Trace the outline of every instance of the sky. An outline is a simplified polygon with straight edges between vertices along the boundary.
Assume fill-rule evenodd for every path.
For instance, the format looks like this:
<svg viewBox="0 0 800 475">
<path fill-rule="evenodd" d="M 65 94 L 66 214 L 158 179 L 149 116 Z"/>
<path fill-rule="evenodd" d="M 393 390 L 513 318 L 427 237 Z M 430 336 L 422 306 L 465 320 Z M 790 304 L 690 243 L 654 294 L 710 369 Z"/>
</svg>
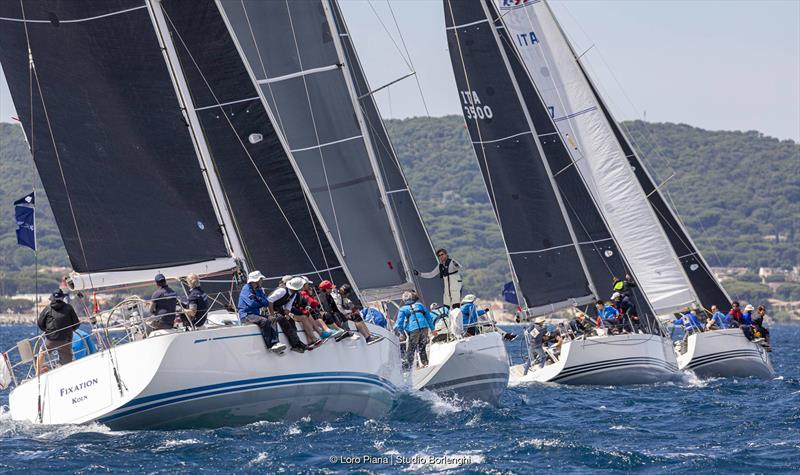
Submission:
<svg viewBox="0 0 800 475">
<path fill-rule="evenodd" d="M 756 130 L 770 136 L 800 141 L 800 0 L 551 0 L 551 6 L 577 52 L 589 51 L 582 58 L 617 119 L 644 119 L 654 122 L 678 122 L 713 130 Z M 404 76 L 413 70 L 417 73 L 376 94 L 384 117 L 438 116 L 461 113 L 447 50 L 442 2 L 438 0 L 391 0 L 391 11 L 386 0 L 339 0 L 369 80 L 374 89 Z M 4 79 L 0 73 L 0 121 L 9 121 L 15 112 Z"/>
</svg>

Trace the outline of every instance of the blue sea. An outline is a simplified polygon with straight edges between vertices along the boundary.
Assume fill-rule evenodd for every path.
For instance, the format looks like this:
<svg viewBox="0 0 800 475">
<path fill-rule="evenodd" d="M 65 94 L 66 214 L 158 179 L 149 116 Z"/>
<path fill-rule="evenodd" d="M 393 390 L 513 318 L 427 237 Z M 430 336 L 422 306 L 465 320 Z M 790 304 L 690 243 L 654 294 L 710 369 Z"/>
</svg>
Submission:
<svg viewBox="0 0 800 475">
<path fill-rule="evenodd" d="M 575 387 L 539 384 L 508 388 L 499 408 L 442 398 L 428 392 L 401 393 L 394 411 L 378 421 L 349 416 L 327 422 L 255 423 L 242 427 L 203 430 L 114 432 L 99 424 L 79 426 L 39 426 L 11 421 L 5 407 L 0 415 L 0 471 L 5 473 L 70 472 L 200 473 L 351 472 L 448 472 L 491 473 L 676 472 L 773 473 L 800 472 L 800 325 L 774 325 L 772 360 L 780 377 L 767 381 L 747 379 L 718 379 L 702 381 L 689 377 L 674 383 L 629 387 Z M 33 326 L 0 326 L 0 347 L 9 348 L 16 340 L 35 334 Z M 509 350 L 517 360 L 523 351 L 520 342 L 514 342 Z M 8 404 L 6 391 L 0 397 L 0 404 Z"/>
</svg>

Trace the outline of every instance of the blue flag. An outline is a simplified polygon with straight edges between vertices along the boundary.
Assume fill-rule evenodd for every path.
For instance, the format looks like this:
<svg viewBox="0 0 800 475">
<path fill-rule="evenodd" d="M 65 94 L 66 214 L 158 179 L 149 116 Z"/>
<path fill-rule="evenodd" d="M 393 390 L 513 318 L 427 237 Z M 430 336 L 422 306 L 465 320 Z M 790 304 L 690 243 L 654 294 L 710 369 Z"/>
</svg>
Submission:
<svg viewBox="0 0 800 475">
<path fill-rule="evenodd" d="M 18 245 L 29 247 L 35 251 L 36 249 L 35 226 L 35 197 L 33 192 L 14 202 L 15 209 L 16 229 L 17 239 Z"/>
<path fill-rule="evenodd" d="M 513 281 L 505 284 L 502 291 L 504 299 L 508 302 L 519 306 L 516 290 Z"/>
</svg>

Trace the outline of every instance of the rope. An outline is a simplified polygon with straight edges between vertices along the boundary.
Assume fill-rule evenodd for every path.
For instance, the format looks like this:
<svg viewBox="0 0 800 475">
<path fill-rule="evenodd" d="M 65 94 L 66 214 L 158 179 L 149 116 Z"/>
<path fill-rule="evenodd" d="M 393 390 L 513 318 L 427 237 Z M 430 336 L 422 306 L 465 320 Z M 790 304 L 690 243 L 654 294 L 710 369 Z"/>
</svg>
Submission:
<svg viewBox="0 0 800 475">
<path fill-rule="evenodd" d="M 22 16 L 28 54 L 29 64 L 29 73 L 31 128 L 30 146 L 32 157 L 34 153 L 33 118 L 34 113 L 33 106 L 33 78 L 35 78 L 37 87 L 54 153 L 57 163 L 72 219 L 84 264 L 87 269 L 89 268 L 85 250 L 69 190 L 54 135 L 47 108 L 39 80 L 38 73 L 35 68 L 28 29 L 23 0 L 20 0 L 20 5 Z M 38 293 L 38 275 L 37 277 L 37 295 Z M 91 282 L 91 275 L 89 275 L 90 283 L 93 286 Z M 36 308 L 38 312 L 38 302 Z"/>
<path fill-rule="evenodd" d="M 312 267 L 317 268 L 314 262 L 295 229 L 267 182 L 264 176 L 230 120 L 227 114 L 220 106 L 221 111 L 229 126 L 236 136 L 239 143 L 259 177 L 266 190 L 280 212 L 291 232 L 297 241 Z M 219 105 L 220 101 L 195 59 L 167 12 L 162 6 L 162 11 L 192 62 L 212 96 L 215 102 Z"/>
</svg>

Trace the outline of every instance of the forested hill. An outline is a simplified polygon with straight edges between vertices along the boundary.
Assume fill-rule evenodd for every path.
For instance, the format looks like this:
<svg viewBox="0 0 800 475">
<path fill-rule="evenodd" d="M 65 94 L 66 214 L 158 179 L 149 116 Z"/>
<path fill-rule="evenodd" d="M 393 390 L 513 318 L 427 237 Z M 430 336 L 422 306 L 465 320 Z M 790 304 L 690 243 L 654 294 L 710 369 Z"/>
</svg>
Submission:
<svg viewBox="0 0 800 475">
<path fill-rule="evenodd" d="M 800 265 L 800 235 L 800 145 L 791 141 L 780 141 L 755 132 L 706 131 L 684 124 L 624 122 L 631 137 L 644 153 L 646 164 L 660 181 L 667 180 L 665 186 L 696 242 L 712 266 L 775 267 Z M 466 267 L 466 289 L 486 297 L 497 295 L 502 284 L 509 279 L 502 243 L 462 118 L 458 115 L 439 118 L 420 118 L 387 121 L 387 125 L 435 245 L 445 247 Z M 27 287 L 25 268 L 32 263 L 32 252 L 15 246 L 12 202 L 30 191 L 32 172 L 29 154 L 18 126 L 0 123 L 0 205 L 8 219 L 0 219 L 0 279 L 5 272 L 8 292 L 13 279 Z M 39 208 L 38 222 L 41 265 L 66 265 L 67 261 L 48 208 Z"/>
</svg>

